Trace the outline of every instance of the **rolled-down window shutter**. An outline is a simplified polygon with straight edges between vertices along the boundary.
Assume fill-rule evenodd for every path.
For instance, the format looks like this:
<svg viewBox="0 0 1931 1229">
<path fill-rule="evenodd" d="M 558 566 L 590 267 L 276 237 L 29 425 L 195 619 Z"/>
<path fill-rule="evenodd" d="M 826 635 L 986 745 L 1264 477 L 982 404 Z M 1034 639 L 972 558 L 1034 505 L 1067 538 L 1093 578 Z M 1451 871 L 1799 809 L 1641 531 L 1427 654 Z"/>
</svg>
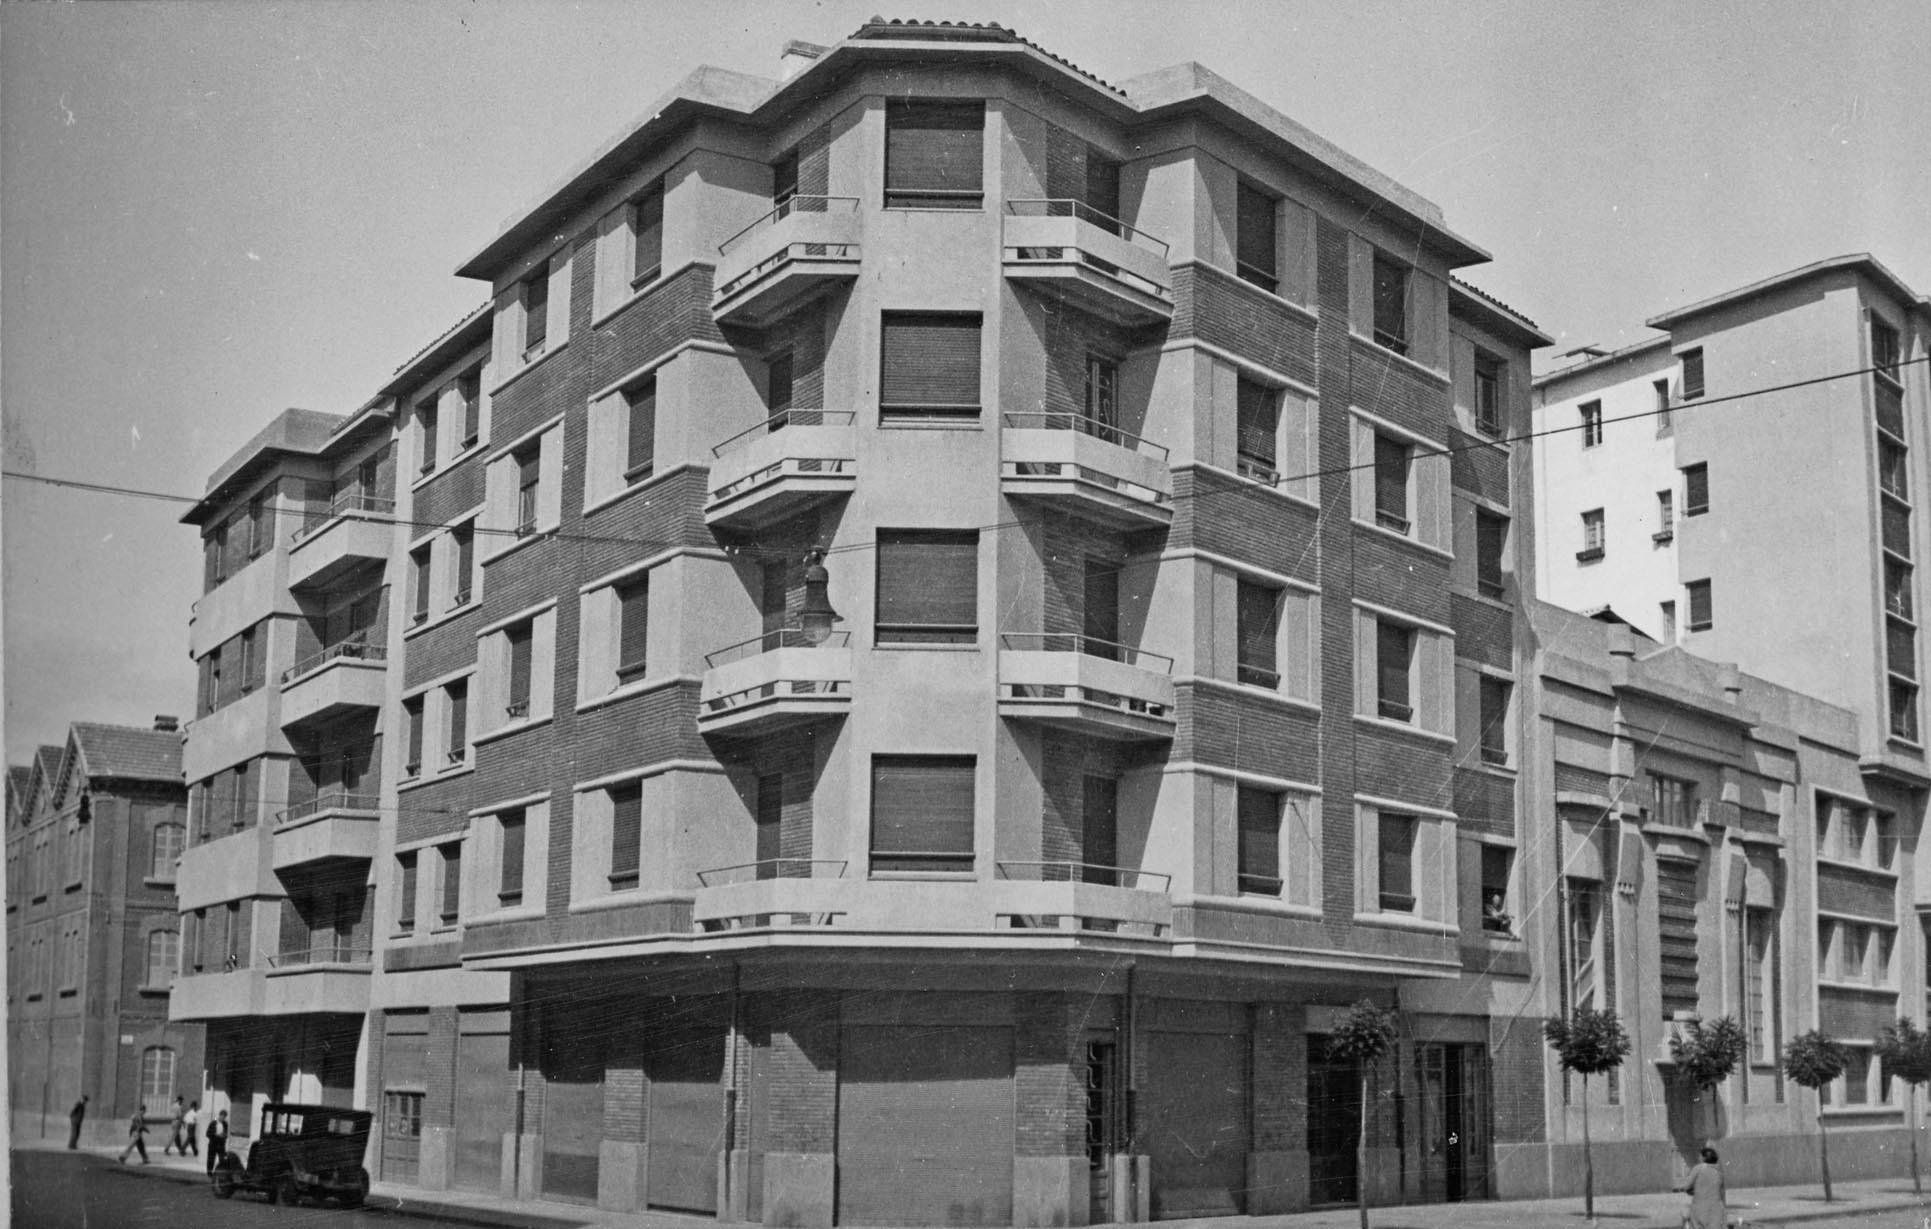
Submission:
<svg viewBox="0 0 1931 1229">
<path fill-rule="evenodd" d="M 980 412 L 980 316 L 970 315 L 887 314 L 882 323 L 881 418 L 889 419 L 973 416 Z"/>
<path fill-rule="evenodd" d="M 447 759 L 452 763 L 460 762 L 466 755 L 467 733 L 468 685 L 466 680 L 460 680 L 449 685 L 447 692 L 448 718 Z"/>
<path fill-rule="evenodd" d="M 872 867 L 874 871 L 939 871 L 971 869 L 973 858 L 974 832 L 974 760 L 970 757 L 875 757 L 872 786 Z"/>
<path fill-rule="evenodd" d="M 515 718 L 529 715 L 531 683 L 533 628 L 528 623 L 509 630 L 506 635 L 509 652 L 509 677 L 508 696 L 509 716 Z"/>
<path fill-rule="evenodd" d="M 905 102 L 887 103 L 886 202 L 888 206 L 920 208 L 979 208 L 983 195 L 983 156 L 984 104 Z"/>
<path fill-rule="evenodd" d="M 882 531 L 878 537 L 876 635 L 879 643 L 973 643 L 977 636 L 977 532 Z"/>
<path fill-rule="evenodd" d="M 1240 785 L 1237 790 L 1238 828 L 1238 891 L 1279 897 L 1283 885 L 1280 860 L 1281 796 L 1275 792 Z"/>
<path fill-rule="evenodd" d="M 662 264 L 664 199 L 662 185 L 658 183 L 637 199 L 633 206 L 634 252 L 633 276 L 636 283 L 655 279 L 661 271 Z"/>
<path fill-rule="evenodd" d="M 1244 279 L 1272 290 L 1278 284 L 1278 269 L 1274 198 L 1252 185 L 1241 181 L 1237 191 L 1236 240 L 1236 258 L 1239 274 Z"/>
<path fill-rule="evenodd" d="M 644 673 L 647 659 L 648 601 L 648 580 L 640 577 L 622 585 L 617 589 L 620 636 L 618 670 L 619 676 L 630 677 Z"/>
<path fill-rule="evenodd" d="M 1269 482 L 1277 475 L 1278 463 L 1279 398 L 1275 391 L 1255 382 L 1242 378 L 1237 381 L 1237 461 L 1240 473 Z"/>
<path fill-rule="evenodd" d="M 638 880 L 640 865 L 641 827 L 641 788 L 636 782 L 610 789 L 609 798 L 612 814 L 612 832 L 610 882 L 613 887 L 634 886 Z"/>
<path fill-rule="evenodd" d="M 1267 586 L 1242 579 L 1236 585 L 1237 660 L 1238 681 L 1268 688 L 1278 687 L 1280 679 L 1276 647 L 1278 634 L 1280 591 Z"/>
<path fill-rule="evenodd" d="M 629 415 L 625 478 L 635 482 L 650 475 L 654 467 L 654 441 L 656 425 L 656 383 L 653 379 L 625 394 Z"/>
</svg>

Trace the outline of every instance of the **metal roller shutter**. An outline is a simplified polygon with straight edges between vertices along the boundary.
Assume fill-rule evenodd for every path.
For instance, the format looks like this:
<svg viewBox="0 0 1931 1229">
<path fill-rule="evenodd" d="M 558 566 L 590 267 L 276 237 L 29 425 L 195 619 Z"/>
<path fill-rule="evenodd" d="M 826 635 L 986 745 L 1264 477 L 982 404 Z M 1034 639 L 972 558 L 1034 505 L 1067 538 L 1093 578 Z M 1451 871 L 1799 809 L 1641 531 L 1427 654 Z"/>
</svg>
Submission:
<svg viewBox="0 0 1931 1229">
<path fill-rule="evenodd" d="M 1012 1034 L 1007 1027 L 880 1027 L 848 1028 L 843 1036 L 838 1109 L 837 1223 L 855 1225 L 1005 1225 L 1011 1223 L 1014 1134 Z"/>
<path fill-rule="evenodd" d="M 659 1049 L 648 1061 L 648 1157 L 647 1196 L 649 1207 L 716 1214 L 719 1161 L 724 1141 L 723 1032 L 716 1027 L 676 1034 L 678 1044 Z"/>
<path fill-rule="evenodd" d="M 457 1042 L 453 1178 L 456 1188 L 495 1192 L 502 1186 L 503 1138 L 513 1130 L 514 1078 L 509 1065 L 510 1047 L 507 1012 L 491 1012 L 473 1021 L 466 1017 Z"/>
<path fill-rule="evenodd" d="M 1244 1206 L 1249 1136 L 1247 1038 L 1241 1034 L 1147 1033 L 1147 1063 L 1138 1133 L 1151 1160 L 1151 1210 L 1155 1219 L 1241 1214 Z"/>
</svg>

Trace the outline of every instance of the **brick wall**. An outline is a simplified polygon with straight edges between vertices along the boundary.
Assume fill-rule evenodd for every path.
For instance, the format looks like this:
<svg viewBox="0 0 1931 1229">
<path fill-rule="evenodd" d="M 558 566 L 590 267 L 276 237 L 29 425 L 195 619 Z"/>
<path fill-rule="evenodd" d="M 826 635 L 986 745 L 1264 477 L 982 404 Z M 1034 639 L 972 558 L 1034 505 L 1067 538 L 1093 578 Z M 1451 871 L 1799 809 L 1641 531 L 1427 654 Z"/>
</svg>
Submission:
<svg viewBox="0 0 1931 1229">
<path fill-rule="evenodd" d="M 1307 710 L 1242 695 L 1225 689 L 1177 683 L 1177 723 L 1172 758 L 1302 781 L 1314 781 L 1321 770 L 1321 724 L 1325 718 Z M 1347 707 L 1342 712 L 1352 711 L 1352 681 L 1349 675 Z M 1331 760 L 1336 749 L 1328 747 L 1327 756 Z"/>
<path fill-rule="evenodd" d="M 1173 270 L 1175 311 L 1167 332 L 1170 340 L 1197 336 L 1201 341 L 1247 357 L 1307 385 L 1316 382 L 1316 330 L 1305 317 L 1230 274 L 1205 264 L 1191 263 Z M 1342 288 L 1342 328 L 1346 321 L 1345 282 L 1346 276 L 1345 235 L 1339 272 Z M 1330 272 L 1325 249 L 1320 255 L 1324 282 Z"/>
<path fill-rule="evenodd" d="M 1305 1009 L 1299 1005 L 1282 1003 L 1256 1003 L 1252 1015 L 1253 1072 L 1252 1081 L 1252 1149 L 1257 1152 L 1300 1152 L 1306 1149 L 1306 1076 Z"/>
<path fill-rule="evenodd" d="M 1334 482 L 1320 525 L 1321 641 L 1321 785 L 1330 804 L 1322 808 L 1323 910 L 1331 923 L 1351 925 L 1355 899 L 1354 807 L 1346 804 L 1356 790 L 1352 721 L 1354 690 L 1353 530 L 1347 512 L 1348 485 Z M 1348 283 L 1349 247 L 1347 231 L 1325 219 L 1316 220 L 1319 379 L 1318 468 L 1324 472 L 1344 472 L 1353 464 L 1351 420 L 1347 411 L 1353 392 L 1348 375 L 1353 350 L 1346 331 L 1351 309 Z"/>
<path fill-rule="evenodd" d="M 1498 1145 L 1540 1142 L 1545 1138 L 1543 1103 L 1546 1054 L 1537 1021 L 1527 1016 L 1509 1018 L 1495 1017 L 1489 1021 L 1494 1143 Z"/>
<path fill-rule="evenodd" d="M 1315 537 L 1320 517 L 1312 509 L 1283 499 L 1246 481 L 1185 467 L 1174 473 L 1175 515 L 1167 544 L 1173 549 L 1195 548 L 1235 558 L 1274 572 L 1313 582 L 1317 574 Z"/>
<path fill-rule="evenodd" d="M 1066 995 L 1031 994 L 1018 997 L 1014 1009 L 1014 1095 L 1016 1111 L 1014 1148 L 1017 1156 L 1044 1157 L 1079 1155 L 1084 1150 L 1085 1098 L 1081 1015 Z"/>
<path fill-rule="evenodd" d="M 768 1148 L 780 1152 L 831 1154 L 835 1149 L 835 1137 L 839 1051 L 839 997 L 836 991 L 792 990 L 761 994 L 753 1001 L 759 1022 L 768 1031 L 769 1051 L 767 1066 Z"/>
</svg>

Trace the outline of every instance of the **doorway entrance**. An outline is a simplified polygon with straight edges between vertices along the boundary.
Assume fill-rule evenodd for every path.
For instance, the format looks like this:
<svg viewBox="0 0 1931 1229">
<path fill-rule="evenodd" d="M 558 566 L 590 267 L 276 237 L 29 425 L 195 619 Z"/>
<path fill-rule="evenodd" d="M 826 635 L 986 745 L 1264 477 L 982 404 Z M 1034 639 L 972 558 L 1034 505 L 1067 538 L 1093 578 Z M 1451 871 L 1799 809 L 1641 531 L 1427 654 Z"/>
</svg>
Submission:
<svg viewBox="0 0 1931 1229">
<path fill-rule="evenodd" d="M 1432 1202 L 1490 1198 L 1489 1162 L 1491 1134 L 1490 1081 L 1486 1047 L 1478 1044 L 1447 1043 L 1417 1045 L 1416 1059 L 1420 1098 L 1420 1132 L 1422 1197 Z"/>
</svg>

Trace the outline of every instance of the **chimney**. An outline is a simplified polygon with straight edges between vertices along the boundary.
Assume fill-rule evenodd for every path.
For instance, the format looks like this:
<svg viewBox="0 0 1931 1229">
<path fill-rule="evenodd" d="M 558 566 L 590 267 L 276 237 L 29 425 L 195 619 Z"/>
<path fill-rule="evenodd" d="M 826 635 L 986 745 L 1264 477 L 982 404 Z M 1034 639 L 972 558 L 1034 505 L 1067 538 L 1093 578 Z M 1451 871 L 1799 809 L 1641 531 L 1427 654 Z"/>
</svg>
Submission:
<svg viewBox="0 0 1931 1229">
<path fill-rule="evenodd" d="M 180 721 L 177 715 L 155 715 L 153 722 L 153 729 L 158 732 L 178 732 Z"/>
<path fill-rule="evenodd" d="M 1620 623 L 1608 625 L 1607 650 L 1610 656 L 1633 660 L 1637 652 L 1637 636 L 1633 629 Z"/>
<path fill-rule="evenodd" d="M 824 46 L 795 39 L 787 42 L 781 51 L 780 58 L 781 80 L 789 81 L 824 55 L 830 49 Z"/>
</svg>

